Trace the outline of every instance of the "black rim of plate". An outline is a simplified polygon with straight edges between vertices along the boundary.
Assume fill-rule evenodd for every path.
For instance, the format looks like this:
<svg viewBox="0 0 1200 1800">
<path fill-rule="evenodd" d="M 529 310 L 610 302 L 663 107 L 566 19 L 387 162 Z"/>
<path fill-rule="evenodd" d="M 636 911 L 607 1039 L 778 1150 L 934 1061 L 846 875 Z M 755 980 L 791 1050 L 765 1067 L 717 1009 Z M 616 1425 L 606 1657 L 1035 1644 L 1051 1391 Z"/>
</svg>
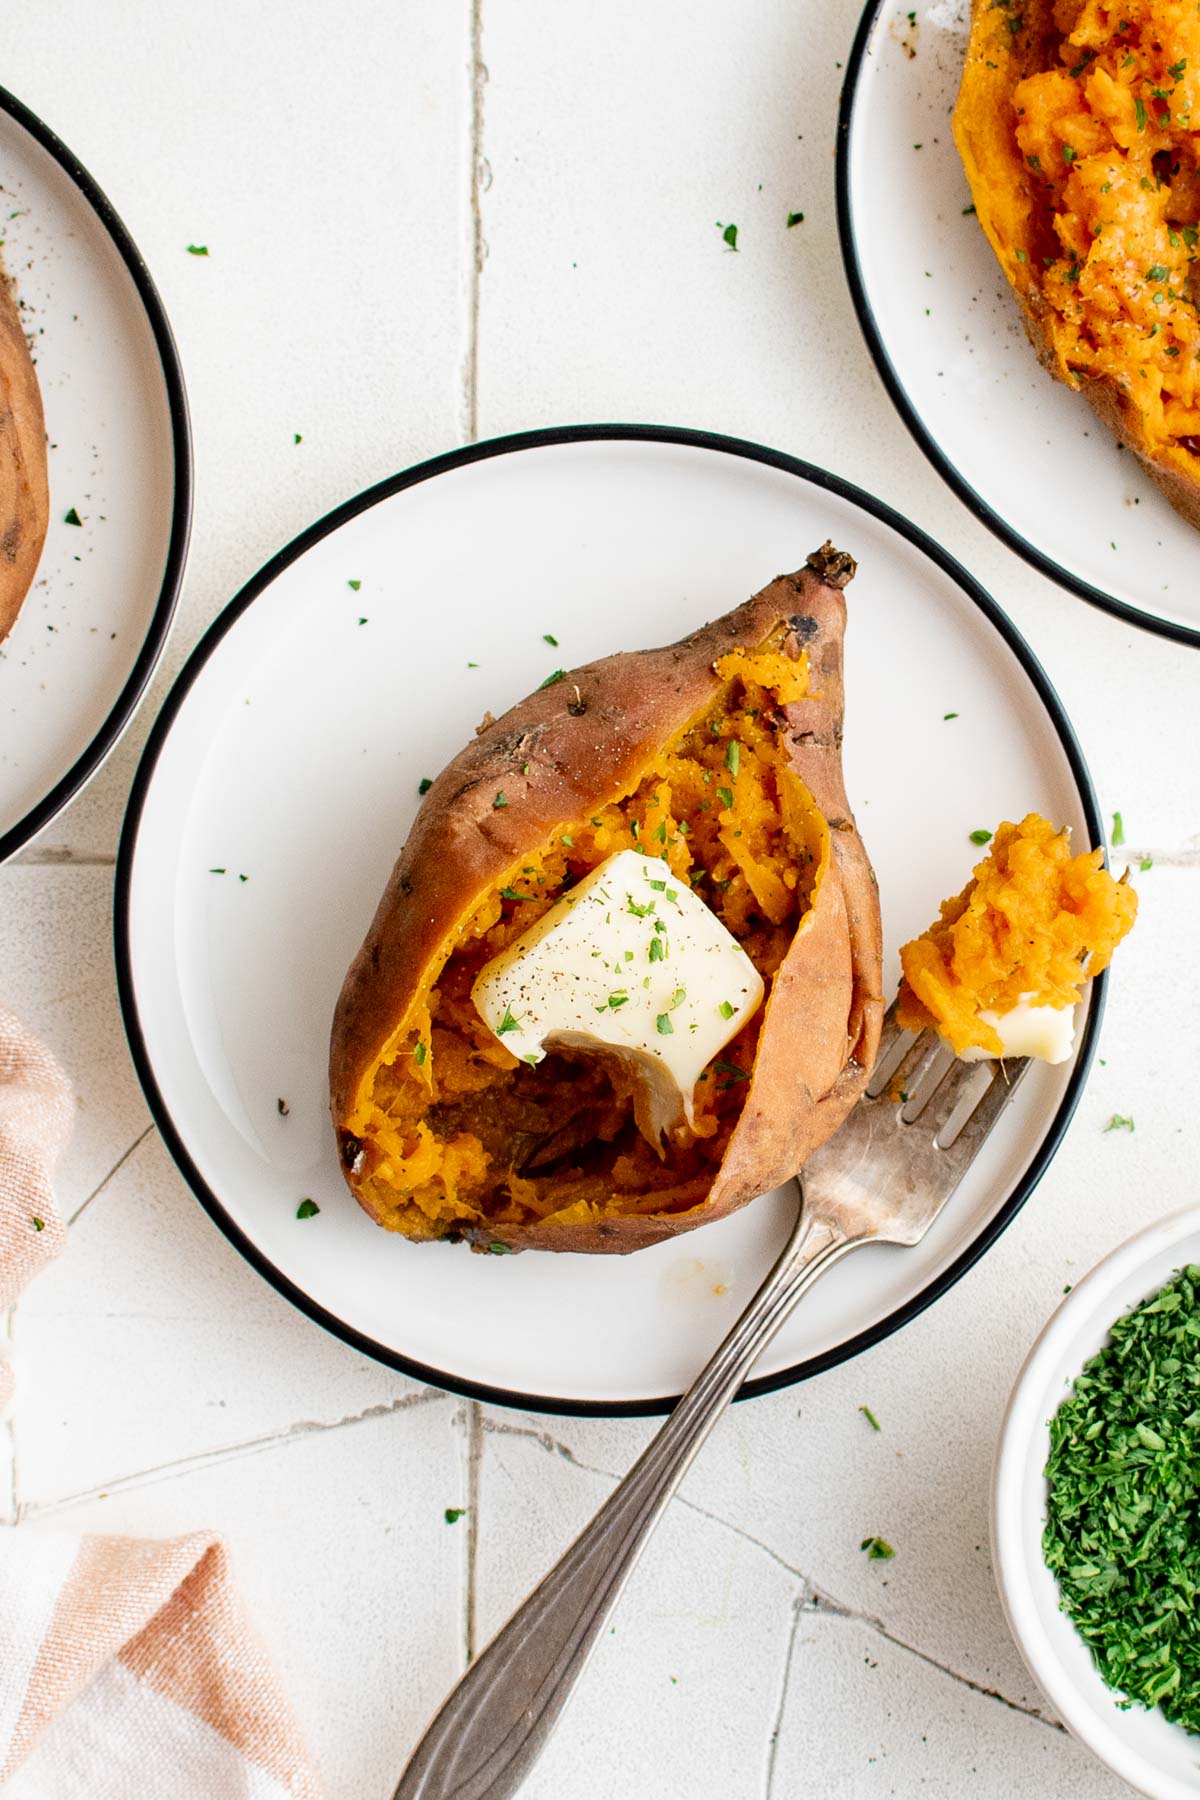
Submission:
<svg viewBox="0 0 1200 1800">
<path fill-rule="evenodd" d="M 983 498 L 941 448 L 911 400 L 890 357 L 866 287 L 858 252 L 850 192 L 850 147 L 860 80 L 886 0 L 868 0 L 849 55 L 839 103 L 836 158 L 836 200 L 838 231 L 843 263 L 857 318 L 872 359 L 888 393 L 904 424 L 931 464 L 971 513 L 1008 547 L 1046 577 L 1078 597 L 1129 623 L 1184 644 L 1200 647 L 1200 628 L 1166 619 L 1097 588 L 1038 548 Z"/>
<path fill-rule="evenodd" d="M 13 120 L 58 164 L 95 213 L 125 265 L 146 314 L 153 335 L 168 404 L 174 467 L 172 518 L 161 584 L 148 628 L 130 672 L 114 704 L 89 744 L 45 795 L 15 824 L 0 834 L 1 864 L 46 826 L 97 771 L 116 744 L 134 714 L 167 641 L 183 577 L 191 523 L 192 491 L 192 457 L 189 415 L 181 363 L 163 304 L 147 267 L 122 220 L 101 188 L 61 139 L 12 94 L 0 86 L 0 112 Z"/>
<path fill-rule="evenodd" d="M 150 1110 L 177 1166 L 204 1209 L 249 1264 L 298 1309 L 355 1349 L 420 1381 L 484 1402 L 551 1414 L 573 1416 L 651 1416 L 671 1411 L 678 1394 L 631 1400 L 572 1400 L 490 1386 L 432 1367 L 381 1345 L 323 1307 L 277 1268 L 234 1221 L 201 1174 L 159 1090 L 139 1016 L 130 942 L 130 904 L 141 818 L 160 755 L 192 687 L 223 639 L 277 576 L 322 539 L 374 505 L 410 487 L 474 463 L 527 450 L 591 442 L 646 442 L 710 450 L 774 468 L 834 495 L 881 521 L 918 549 L 962 590 L 993 626 L 1026 672 L 1057 734 L 1077 786 L 1091 843 L 1103 842 L 1098 804 L 1081 748 L 1059 698 L 1035 655 L 1004 612 L 968 571 L 921 530 L 884 503 L 841 478 L 778 450 L 704 431 L 643 424 L 590 424 L 518 433 L 463 447 L 386 479 L 331 511 L 268 561 L 223 610 L 189 657 L 156 719 L 133 782 L 119 847 L 114 896 L 114 943 L 119 996 L 130 1049 Z M 891 1335 L 943 1295 L 979 1260 L 1019 1211 L 1050 1164 L 1079 1101 L 1094 1053 L 1105 1000 L 1106 973 L 1095 979 L 1080 1044 L 1062 1100 L 1046 1134 L 1014 1190 L 967 1248 L 911 1301 L 827 1352 L 744 1384 L 739 1399 L 768 1393 L 836 1366 Z"/>
</svg>

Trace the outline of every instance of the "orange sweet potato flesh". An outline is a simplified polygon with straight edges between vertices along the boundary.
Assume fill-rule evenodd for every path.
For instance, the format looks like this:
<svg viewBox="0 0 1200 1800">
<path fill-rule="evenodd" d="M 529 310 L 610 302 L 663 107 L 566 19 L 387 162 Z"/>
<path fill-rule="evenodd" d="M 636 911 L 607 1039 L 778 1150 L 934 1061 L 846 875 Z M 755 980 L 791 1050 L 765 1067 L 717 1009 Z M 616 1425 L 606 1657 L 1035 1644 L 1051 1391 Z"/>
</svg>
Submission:
<svg viewBox="0 0 1200 1800">
<path fill-rule="evenodd" d="M 49 504 L 45 428 L 39 387 L 10 282 L 0 267 L 0 642 L 8 635 L 33 581 L 47 529 Z"/>
<path fill-rule="evenodd" d="M 1200 214 L 1200 11 L 1181 0 L 1132 0 L 1118 7 L 1080 0 L 974 0 L 967 58 L 954 117 L 955 135 L 980 223 L 1020 303 L 1031 339 L 1051 373 L 1082 392 L 1108 427 L 1138 455 L 1169 499 L 1192 525 L 1200 525 L 1200 322 L 1197 312 Z"/>
<path fill-rule="evenodd" d="M 1126 880 L 1116 881 L 1104 867 L 1102 849 L 1073 854 L 1069 835 L 1032 813 L 1019 824 L 1001 823 L 987 855 L 977 864 L 965 889 L 942 905 L 939 919 L 920 937 L 901 947 L 902 980 L 898 1009 L 899 1023 L 917 1031 L 935 1025 L 958 1054 L 974 1046 L 998 1057 L 1004 1048 L 995 1027 L 979 1017 L 980 1011 L 1003 1015 L 1027 995 L 1037 1004 L 1061 1008 L 1079 1003 L 1085 982 L 1107 967 L 1115 948 L 1136 921 L 1137 894 Z"/>
<path fill-rule="evenodd" d="M 464 1239 L 477 1249 L 627 1253 L 723 1216 L 791 1176 L 840 1123 L 861 1092 L 876 1054 L 882 1012 L 878 892 L 841 780 L 845 588 L 854 562 L 828 545 L 720 620 L 663 649 L 617 655 L 575 670 L 487 725 L 439 776 L 425 798 L 338 1002 L 331 1039 L 331 1107 L 342 1169 L 354 1196 L 379 1223 L 415 1240 Z M 765 1004 L 697 1084 L 696 1133 L 680 1132 L 659 1157 L 635 1130 L 631 1095 L 594 1055 L 553 1053 L 534 1068 L 517 1062 L 479 1019 L 469 999 L 474 975 L 587 870 L 630 847 L 665 860 L 664 875 L 696 889 L 743 945 L 768 984 Z"/>
</svg>

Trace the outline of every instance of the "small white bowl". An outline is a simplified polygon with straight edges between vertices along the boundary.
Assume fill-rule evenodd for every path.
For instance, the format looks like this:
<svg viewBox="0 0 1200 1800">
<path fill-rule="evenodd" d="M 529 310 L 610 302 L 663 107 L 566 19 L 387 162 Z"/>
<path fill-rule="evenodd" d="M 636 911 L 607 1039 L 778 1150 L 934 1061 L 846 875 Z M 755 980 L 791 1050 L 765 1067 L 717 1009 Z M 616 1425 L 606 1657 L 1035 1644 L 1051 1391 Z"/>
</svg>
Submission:
<svg viewBox="0 0 1200 1800">
<path fill-rule="evenodd" d="M 1137 1792 L 1154 1800 L 1193 1800 L 1200 1795 L 1200 1739 L 1137 1706 L 1123 1712 L 1095 1669 L 1088 1649 L 1060 1608 L 1057 1583 L 1043 1561 L 1041 1542 L 1046 1515 L 1046 1487 L 1043 1472 L 1049 1453 L 1049 1422 L 1084 1364 L 1103 1347 L 1113 1320 L 1164 1285 L 1178 1268 L 1200 1260 L 1200 1207 L 1192 1207 L 1156 1223 L 1110 1254 L 1068 1294 L 1035 1343 L 1016 1381 L 1001 1431 L 993 1480 L 992 1539 L 996 1580 L 1009 1627 L 1035 1681 L 1073 1734 Z"/>
</svg>

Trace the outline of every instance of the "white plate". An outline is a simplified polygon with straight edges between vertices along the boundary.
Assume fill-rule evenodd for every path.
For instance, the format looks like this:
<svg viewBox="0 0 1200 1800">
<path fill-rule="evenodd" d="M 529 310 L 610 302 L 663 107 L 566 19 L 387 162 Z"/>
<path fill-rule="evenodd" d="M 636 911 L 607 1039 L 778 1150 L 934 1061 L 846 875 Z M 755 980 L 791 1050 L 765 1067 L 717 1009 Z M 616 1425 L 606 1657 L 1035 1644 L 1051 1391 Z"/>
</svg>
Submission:
<svg viewBox="0 0 1200 1800">
<path fill-rule="evenodd" d="M 1043 1472 L 1050 1452 L 1049 1422 L 1084 1364 L 1103 1347 L 1115 1319 L 1162 1287 L 1179 1267 L 1200 1261 L 1200 1208 L 1192 1207 L 1151 1226 L 1112 1253 L 1069 1293 L 1036 1341 L 1014 1387 L 1000 1437 L 993 1488 L 992 1538 L 997 1582 L 1010 1629 L 1038 1685 L 1074 1734 L 1139 1793 L 1157 1800 L 1194 1800 L 1200 1793 L 1200 1742 L 1157 1712 L 1134 1707 L 1124 1712 L 1095 1669 L 1089 1650 L 1059 1606 L 1058 1586 L 1040 1552 L 1047 1496 Z"/>
<path fill-rule="evenodd" d="M 191 476 L 188 419 L 181 369 L 162 305 L 139 254 L 107 199 L 66 147 L 13 97 L 0 89 L 0 237 L 34 349 L 49 438 L 50 526 L 37 575 L 13 630 L 0 648 L 0 862 L 41 829 L 101 765 L 136 707 L 167 637 L 183 570 L 190 519 Z M 64 522 L 72 508 L 84 522 L 81 528 Z"/>
<path fill-rule="evenodd" d="M 118 869 L 116 950 L 126 1024 L 148 1099 L 174 1155 L 201 1201 L 255 1265 L 313 1316 L 374 1355 L 457 1389 L 560 1410 L 658 1410 L 681 1390 L 741 1307 L 781 1243 L 794 1202 L 782 1193 L 702 1231 L 626 1258 L 532 1254 L 493 1260 L 450 1245 L 415 1246 L 374 1226 L 352 1201 L 339 1174 L 327 1109 L 326 1054 L 333 1003 L 416 809 L 418 779 L 438 772 L 489 709 L 497 715 L 552 671 L 615 650 L 668 642 L 733 605 L 830 536 L 862 562 L 849 596 L 847 781 L 883 893 L 890 984 L 899 941 L 925 927 L 942 897 L 961 886 L 975 855 L 968 832 L 1035 807 L 1096 843 L 1100 825 L 1086 772 L 1056 698 L 1013 628 L 964 572 L 898 516 L 842 482 L 783 456 L 730 440 L 637 427 L 592 427 L 501 440 L 424 465 L 350 502 L 280 554 L 232 603 L 193 655 L 156 724 L 131 796 Z M 852 1353 L 916 1312 L 981 1253 L 1033 1186 L 1070 1116 L 1091 1050 L 1097 997 L 1078 1066 L 1034 1071 L 957 1199 L 918 1251 L 867 1248 L 825 1278 L 764 1356 L 755 1387 L 774 1386 Z M 316 1198 L 320 1217 L 297 1221 L 297 1202 Z"/>
<path fill-rule="evenodd" d="M 1200 646 L 1200 588 L 1194 578 L 1200 541 L 1128 452 L 1121 451 L 1085 401 L 1043 371 L 1020 323 L 1019 310 L 975 217 L 963 213 L 972 200 L 954 144 L 950 121 L 965 54 L 969 0 L 932 0 L 912 13 L 902 6 L 871 0 L 861 22 L 845 75 L 838 132 L 838 213 L 844 260 L 859 319 L 875 363 L 905 422 L 934 465 L 972 511 L 1013 549 L 1069 590 L 1132 621 Z"/>
</svg>

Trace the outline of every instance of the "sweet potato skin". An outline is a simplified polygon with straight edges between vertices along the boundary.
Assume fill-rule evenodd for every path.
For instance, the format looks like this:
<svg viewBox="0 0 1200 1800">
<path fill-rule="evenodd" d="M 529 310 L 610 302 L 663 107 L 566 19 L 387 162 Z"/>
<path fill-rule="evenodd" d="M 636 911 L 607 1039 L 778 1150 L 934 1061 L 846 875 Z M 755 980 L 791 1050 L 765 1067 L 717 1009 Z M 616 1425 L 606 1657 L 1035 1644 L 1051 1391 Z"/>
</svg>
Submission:
<svg viewBox="0 0 1200 1800">
<path fill-rule="evenodd" d="M 529 849 L 569 820 L 589 815 L 638 776 L 670 738 L 702 710 L 720 684 L 711 665 L 734 648 L 760 644 L 781 627 L 793 631 L 810 658 L 810 696 L 785 708 L 789 761 L 831 826 L 831 864 L 774 980 L 743 1109 L 705 1202 L 684 1213 L 620 1214 L 465 1231 L 481 1247 L 627 1253 L 724 1216 L 792 1175 L 841 1122 L 862 1091 L 876 1053 L 881 1017 L 881 931 L 875 878 L 849 808 L 842 778 L 844 588 L 854 564 L 827 545 L 794 574 L 779 577 L 731 613 L 668 647 L 604 658 L 529 696 L 477 735 L 438 777 L 424 799 L 362 947 L 346 977 L 333 1022 L 330 1061 L 331 1110 L 344 1174 L 357 1199 L 371 1209 L 354 1176 L 359 1143 L 346 1131 L 362 1084 L 455 926 Z"/>
<path fill-rule="evenodd" d="M 1191 526 L 1200 527 L 1200 444 L 1192 440 L 1152 441 L 1145 415 L 1135 402 L 1129 387 L 1083 368 L 1065 370 L 1054 339 L 1055 311 L 1043 296 L 1040 273 L 1047 242 L 1034 197 L 1038 179 L 1027 167 L 1015 138 L 1017 115 L 1012 96 L 1017 83 L 1028 76 L 1061 67 L 1058 16 L 1052 0 L 1027 0 L 1017 13 L 1005 8 L 1005 0 L 973 0 L 967 53 L 953 120 L 954 134 L 980 224 L 1020 307 L 1022 321 L 1038 358 L 1053 377 L 1076 387 L 1111 434 L 1136 457 L 1169 501 Z"/>
<path fill-rule="evenodd" d="M 11 630 L 34 578 L 48 526 L 49 506 L 45 428 L 40 390 L 9 279 L 0 266 L 0 643 Z"/>
</svg>

